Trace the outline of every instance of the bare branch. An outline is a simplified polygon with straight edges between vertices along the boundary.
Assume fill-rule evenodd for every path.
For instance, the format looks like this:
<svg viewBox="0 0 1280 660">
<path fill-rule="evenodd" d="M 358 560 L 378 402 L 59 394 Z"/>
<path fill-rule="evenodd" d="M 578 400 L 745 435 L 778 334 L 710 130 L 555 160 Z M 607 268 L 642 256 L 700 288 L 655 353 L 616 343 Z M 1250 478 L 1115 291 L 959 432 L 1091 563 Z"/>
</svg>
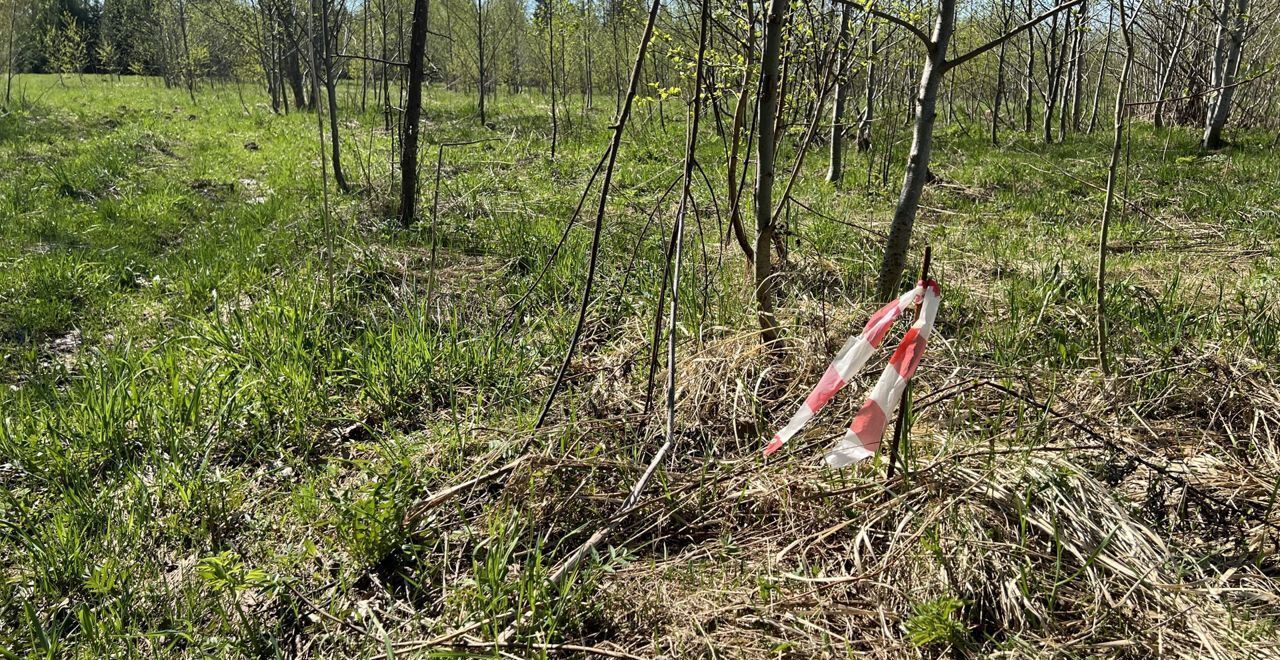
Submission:
<svg viewBox="0 0 1280 660">
<path fill-rule="evenodd" d="M 1245 79 L 1238 80 L 1228 85 L 1213 87 L 1195 93 L 1174 97 L 1166 97 L 1153 100 L 1129 102 L 1126 105 L 1130 107 L 1153 105 L 1162 103 L 1200 98 L 1216 92 L 1241 86 L 1253 82 L 1266 76 L 1273 72 L 1277 68 L 1273 66 Z"/>
<path fill-rule="evenodd" d="M 1082 3 L 1085 0 L 1070 0 L 1054 7 L 1020 25 L 1012 30 L 964 54 L 948 60 L 943 65 L 945 69 L 949 70 L 990 50 L 997 47 L 1002 43 L 1017 35 L 1030 29 L 1060 12 Z"/>
<path fill-rule="evenodd" d="M 837 4 L 844 4 L 859 10 L 872 16 L 886 20 L 907 30 L 914 36 L 927 46 L 932 46 L 932 41 L 929 35 L 908 21 L 897 16 L 888 13 L 873 9 L 869 0 L 865 3 L 861 3 L 854 0 L 835 0 Z M 1076 0 L 1077 3 L 1083 0 Z"/>
<path fill-rule="evenodd" d="M 376 57 L 346 53 L 339 53 L 334 56 L 339 59 L 352 59 L 373 62 L 383 64 L 388 66 L 403 67 L 408 67 L 408 63 L 388 60 Z"/>
</svg>

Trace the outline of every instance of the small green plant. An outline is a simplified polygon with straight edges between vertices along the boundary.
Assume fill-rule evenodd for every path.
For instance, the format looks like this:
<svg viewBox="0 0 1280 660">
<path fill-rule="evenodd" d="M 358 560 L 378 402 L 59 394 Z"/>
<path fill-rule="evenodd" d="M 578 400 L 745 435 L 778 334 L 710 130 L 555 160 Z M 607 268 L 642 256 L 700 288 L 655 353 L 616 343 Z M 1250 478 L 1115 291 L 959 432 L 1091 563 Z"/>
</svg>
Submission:
<svg viewBox="0 0 1280 660">
<path fill-rule="evenodd" d="M 246 610 L 244 594 L 251 591 L 263 598 L 274 598 L 284 589 L 283 581 L 261 569 L 250 568 L 243 563 L 237 554 L 230 552 L 223 552 L 216 555 L 203 558 L 196 564 L 196 572 L 209 587 L 219 594 L 225 594 L 238 618 L 238 622 L 232 622 L 223 605 L 219 604 L 217 609 L 226 627 L 233 630 L 239 628 L 259 654 L 264 650 L 262 639 L 262 625 L 251 618 Z"/>
<path fill-rule="evenodd" d="M 234 552 L 224 552 L 201 559 L 198 563 L 196 569 L 198 575 L 215 590 L 237 594 L 249 588 L 261 588 L 272 590 L 278 585 L 266 571 L 247 567 Z"/>
<path fill-rule="evenodd" d="M 941 596 L 915 605 L 911 616 L 905 624 L 908 640 L 917 647 L 925 647 L 942 645 L 963 646 L 970 642 L 969 630 L 956 618 L 964 606 L 964 602 L 951 596 Z"/>
<path fill-rule="evenodd" d="M 407 460 L 394 454 L 395 448 L 391 446 L 388 450 L 388 462 L 367 466 L 376 476 L 367 483 L 343 493 L 331 492 L 330 498 L 334 513 L 333 523 L 339 539 L 347 551 L 360 566 L 371 567 L 378 565 L 404 548 L 409 539 L 409 532 L 404 523 L 405 513 L 418 492 L 417 484 L 419 477 Z"/>
</svg>

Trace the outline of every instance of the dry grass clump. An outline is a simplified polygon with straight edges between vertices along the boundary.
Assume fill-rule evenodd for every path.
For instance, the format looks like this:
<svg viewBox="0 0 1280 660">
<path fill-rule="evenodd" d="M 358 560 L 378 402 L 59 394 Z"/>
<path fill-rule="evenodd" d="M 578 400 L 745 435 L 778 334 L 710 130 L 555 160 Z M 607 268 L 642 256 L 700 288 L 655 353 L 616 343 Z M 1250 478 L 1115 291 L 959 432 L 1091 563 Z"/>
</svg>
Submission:
<svg viewBox="0 0 1280 660">
<path fill-rule="evenodd" d="M 1265 506 L 1277 471 L 1259 430 L 1273 419 L 1275 389 L 1262 386 L 1264 375 L 1233 372 L 1242 378 L 1182 383 L 1224 403 L 1197 437 L 1183 431 L 1157 442 L 1162 430 L 1187 427 L 1150 420 L 1154 403 L 1132 398 L 1144 417 L 1124 414 L 1125 382 L 1082 379 L 1046 405 L 1032 396 L 1034 381 L 1013 388 L 982 378 L 922 386 L 906 473 L 885 484 L 882 463 L 834 473 L 818 466 L 818 452 L 846 420 L 845 406 L 835 403 L 771 465 L 756 457 L 762 438 L 823 370 L 830 343 L 817 336 L 797 338 L 787 361 L 766 355 L 752 333 L 710 338 L 682 358 L 677 447 L 643 505 L 625 516 L 612 535 L 606 574 L 596 575 L 595 634 L 580 639 L 641 657 L 932 657 L 949 654 L 1019 657 L 1107 656 L 1262 657 L 1279 654 L 1273 622 L 1280 608 L 1272 554 L 1280 518 Z M 652 433 L 609 436 L 616 455 L 635 456 L 635 465 L 588 457 L 546 460 L 573 462 L 570 478 L 531 479 L 519 494 L 542 530 L 554 529 L 564 550 L 609 518 L 659 439 Z M 1251 439 L 1249 463 L 1215 441 L 1233 434 Z M 938 351 L 928 373 L 945 373 L 954 353 Z M 859 381 L 841 395 L 853 407 L 865 392 Z M 1173 388 L 1165 403 L 1188 393 Z M 833 321 L 832 326 L 853 326 L 852 318 Z"/>
<path fill-rule="evenodd" d="M 714 649 L 719 656 L 750 657 L 779 652 L 822 657 L 852 651 L 879 657 L 934 655 L 947 652 L 1049 656 L 1104 652 L 1122 656 L 1256 657 L 1276 651 L 1268 619 L 1278 614 L 1277 586 L 1271 577 L 1239 556 L 1204 557 L 1187 552 L 1174 537 L 1146 521 L 1142 508 L 1093 475 L 1098 452 L 1024 452 L 983 456 L 980 452 L 948 454 L 883 488 L 879 471 L 868 469 L 840 484 L 809 469 L 722 466 L 735 475 L 710 485 L 715 495 L 700 497 L 699 516 L 681 519 L 679 529 L 704 528 L 704 539 L 672 544 L 674 534 L 656 521 L 673 515 L 665 510 L 643 516 L 633 526 L 650 525 L 652 537 L 628 540 L 642 554 L 630 567 L 603 581 L 615 632 L 630 631 L 632 653 L 684 657 Z"/>
</svg>

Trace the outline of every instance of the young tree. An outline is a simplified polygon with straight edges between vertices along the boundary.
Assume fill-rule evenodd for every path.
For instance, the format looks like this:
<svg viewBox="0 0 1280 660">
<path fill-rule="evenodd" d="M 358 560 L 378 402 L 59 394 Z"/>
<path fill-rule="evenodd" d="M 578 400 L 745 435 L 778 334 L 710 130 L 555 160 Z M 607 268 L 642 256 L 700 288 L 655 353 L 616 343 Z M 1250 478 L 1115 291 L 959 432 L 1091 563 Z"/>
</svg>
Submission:
<svg viewBox="0 0 1280 660">
<path fill-rule="evenodd" d="M 482 125 L 487 123 L 486 109 L 485 105 L 490 72 L 486 64 L 486 45 L 485 41 L 486 21 L 486 9 L 484 0 L 474 0 L 475 12 L 475 25 L 477 64 L 477 76 L 478 110 L 479 120 Z"/>
<path fill-rule="evenodd" d="M 1090 117 L 1087 128 L 1086 133 L 1091 134 L 1096 126 L 1103 83 L 1106 78 L 1105 74 L 1109 62 L 1113 37 L 1114 7 L 1109 3 L 1106 27 L 1106 32 L 1102 54 L 1098 69 L 1098 73 L 1091 104 Z"/>
<path fill-rule="evenodd" d="M 408 89 L 405 103 L 404 122 L 402 142 L 399 220 L 402 226 L 409 227 L 414 223 L 418 172 L 417 161 L 421 114 L 422 87 L 424 79 L 426 40 L 429 17 L 429 0 L 414 0 L 410 32 Z"/>
<path fill-rule="evenodd" d="M 1043 142 L 1047 144 L 1053 141 L 1053 120 L 1055 116 L 1063 73 L 1064 55 L 1067 40 L 1064 35 L 1060 40 L 1060 16 L 1056 14 L 1049 20 L 1050 25 L 1044 49 L 1045 59 L 1045 84 L 1042 88 L 1041 94 L 1044 111 L 1041 125 Z"/>
<path fill-rule="evenodd" d="M 179 65 L 180 79 L 186 86 L 191 102 L 195 104 L 194 88 L 198 70 L 196 57 L 194 59 L 189 35 L 188 4 L 189 0 L 170 0 L 172 11 L 176 21 L 177 31 L 181 39 L 180 43 L 182 54 L 182 59 Z"/>
<path fill-rule="evenodd" d="M 1128 109 L 1127 96 L 1134 59 L 1134 48 L 1131 31 L 1132 21 L 1126 10 L 1125 0 L 1116 0 L 1121 32 L 1125 50 L 1125 60 L 1117 85 L 1112 144 L 1108 169 L 1103 211 L 1099 232 L 1099 249 L 1095 309 L 1096 316 L 1097 348 L 1100 366 L 1103 373 L 1110 373 L 1107 348 L 1106 299 L 1106 268 L 1108 252 L 1108 235 L 1114 207 L 1119 164 Z"/>
<path fill-rule="evenodd" d="M 6 75 L 4 101 L 4 108 L 8 108 L 11 102 L 12 84 L 18 61 L 17 37 L 19 22 L 18 7 L 21 0 L 7 0 L 6 16 L 8 25 L 7 36 L 6 63 Z"/>
<path fill-rule="evenodd" d="M 990 134 L 990 141 L 993 146 L 999 145 L 999 136 L 1000 110 L 1005 98 L 1006 84 L 1005 74 L 1007 41 L 1002 41 L 999 47 L 997 59 L 995 88 L 991 111 Z M 1014 6 L 1007 0 L 1000 0 L 999 10 L 1002 22 L 1002 32 L 1008 32 L 1013 16 Z"/>
<path fill-rule="evenodd" d="M 865 92 L 864 107 L 859 120 L 857 146 L 859 152 L 869 152 L 872 145 L 871 135 L 874 118 L 874 106 L 876 95 L 877 71 L 877 51 L 879 26 L 874 26 L 868 41 L 867 63 L 865 78 Z M 868 186 L 870 182 L 870 167 L 871 159 L 868 157 Z"/>
<path fill-rule="evenodd" d="M 944 77 L 948 72 L 1063 11 L 1080 4 L 1084 0 L 1066 0 L 1015 28 L 961 55 L 948 58 L 948 50 L 956 22 L 956 0 L 939 0 L 932 34 L 927 34 L 906 19 L 851 0 L 841 1 L 905 29 L 925 46 L 925 62 L 921 71 L 918 92 L 915 98 L 913 137 L 901 190 L 891 223 L 877 282 L 878 299 L 887 301 L 893 297 L 904 269 L 912 230 L 928 174 L 939 92 Z"/>
<path fill-rule="evenodd" d="M 551 126 L 550 149 L 550 156 L 553 161 L 556 157 L 558 138 L 558 116 L 556 82 L 554 12 L 554 0 L 542 0 L 541 5 L 545 14 L 546 29 L 548 40 L 548 81 L 550 88 L 550 118 Z"/>
<path fill-rule="evenodd" d="M 919 38 L 925 40 L 927 54 L 920 78 L 919 91 L 916 101 L 916 114 L 912 145 L 909 154 L 902 188 L 893 218 L 877 285 L 879 300 L 891 299 L 905 265 L 912 228 L 928 173 L 939 88 L 948 65 L 946 59 L 948 46 L 954 29 L 956 1 L 952 0 L 940 0 L 932 36 L 926 37 L 912 26 Z"/>
<path fill-rule="evenodd" d="M 1153 123 L 1158 128 L 1164 125 L 1165 94 L 1169 88 L 1187 37 L 1190 20 L 1194 10 L 1194 0 L 1187 0 L 1184 6 L 1180 6 L 1180 19 L 1175 38 L 1167 61 L 1163 62 L 1164 68 L 1155 92 L 1157 100 L 1153 112 Z"/>
<path fill-rule="evenodd" d="M 343 171 L 341 163 L 341 145 L 338 121 L 338 107 L 336 89 L 338 75 L 336 70 L 333 52 L 337 46 L 342 23 L 341 9 L 335 12 L 331 0 L 312 0 L 312 10 L 318 17 L 318 34 L 314 35 L 312 64 L 313 74 L 318 80 L 323 80 L 327 101 L 330 129 L 330 138 L 333 170 L 335 181 L 341 191 L 349 192 L 350 188 Z"/>
<path fill-rule="evenodd" d="M 757 172 L 755 194 L 756 214 L 756 239 L 754 251 L 754 281 L 758 320 L 763 342 L 772 345 L 778 338 L 778 325 L 774 311 L 774 284 L 771 251 L 776 231 L 773 201 L 776 149 L 776 126 L 780 94 L 782 32 L 786 24 L 790 0 L 770 0 L 764 25 L 762 53 L 760 63 L 761 81 L 758 99 L 757 122 Z"/>
<path fill-rule="evenodd" d="M 96 58 L 98 62 L 98 68 L 103 72 L 107 74 L 109 81 L 118 71 L 118 53 L 114 45 L 109 41 L 99 41 L 95 51 Z"/>
<path fill-rule="evenodd" d="M 596 169 L 589 181 L 581 199 L 585 200 L 596 174 L 603 168 L 588 260 L 587 271 L 577 317 L 564 358 L 534 426 L 535 430 L 541 428 L 545 422 L 555 399 L 563 383 L 584 330 L 598 267 L 607 205 L 624 133 L 631 115 L 647 53 L 661 5 L 661 0 L 652 0 L 628 84 L 627 92 L 618 114 L 610 127 L 612 134 L 607 148 Z"/>
<path fill-rule="evenodd" d="M 846 43 L 848 38 L 850 9 L 848 5 L 842 5 L 840 11 L 840 20 L 837 46 L 839 54 L 836 66 L 838 74 L 833 105 L 830 141 L 830 164 L 827 176 L 827 181 L 838 184 L 842 180 L 843 139 L 846 128 L 844 123 L 845 105 L 849 86 L 847 61 L 849 57 L 849 44 Z"/>
<path fill-rule="evenodd" d="M 1086 40 L 1088 33 L 1088 15 L 1087 10 L 1088 4 L 1087 0 L 1079 5 L 1074 20 L 1074 27 L 1072 44 L 1071 75 L 1069 82 L 1071 116 L 1070 121 L 1070 129 L 1079 133 L 1081 126 L 1084 73 L 1086 58 Z M 1065 135 L 1066 117 L 1064 112 L 1062 127 Z"/>
<path fill-rule="evenodd" d="M 64 75 L 74 73 L 80 76 L 87 67 L 89 60 L 88 56 L 89 34 L 70 12 L 63 12 L 57 25 L 50 27 L 43 37 L 43 48 L 45 57 L 50 69 L 58 74 L 60 83 L 65 86 Z"/>
</svg>

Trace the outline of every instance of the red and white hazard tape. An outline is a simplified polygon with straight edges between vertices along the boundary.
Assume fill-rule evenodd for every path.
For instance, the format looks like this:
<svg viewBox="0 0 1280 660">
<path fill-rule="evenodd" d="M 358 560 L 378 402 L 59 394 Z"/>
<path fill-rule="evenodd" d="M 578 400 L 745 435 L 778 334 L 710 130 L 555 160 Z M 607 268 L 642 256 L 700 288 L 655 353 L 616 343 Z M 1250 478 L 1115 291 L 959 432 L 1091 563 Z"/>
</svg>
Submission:
<svg viewBox="0 0 1280 660">
<path fill-rule="evenodd" d="M 827 465 L 838 468 L 872 457 L 878 449 L 886 427 L 888 416 L 898 404 L 909 380 L 914 374 L 925 351 L 928 338 L 932 332 L 940 298 L 940 290 L 936 282 L 931 280 L 925 283 L 922 306 L 919 315 L 895 351 L 876 385 L 853 420 L 841 441 L 825 455 Z"/>
<path fill-rule="evenodd" d="M 766 456 L 774 453 L 816 415 L 835 393 L 845 386 L 852 376 L 862 369 L 876 349 L 880 346 L 892 325 L 903 312 L 914 304 L 925 288 L 923 283 L 889 303 L 872 315 L 861 334 L 850 337 L 826 370 L 822 378 L 786 426 L 776 433 L 764 452 Z"/>
</svg>

